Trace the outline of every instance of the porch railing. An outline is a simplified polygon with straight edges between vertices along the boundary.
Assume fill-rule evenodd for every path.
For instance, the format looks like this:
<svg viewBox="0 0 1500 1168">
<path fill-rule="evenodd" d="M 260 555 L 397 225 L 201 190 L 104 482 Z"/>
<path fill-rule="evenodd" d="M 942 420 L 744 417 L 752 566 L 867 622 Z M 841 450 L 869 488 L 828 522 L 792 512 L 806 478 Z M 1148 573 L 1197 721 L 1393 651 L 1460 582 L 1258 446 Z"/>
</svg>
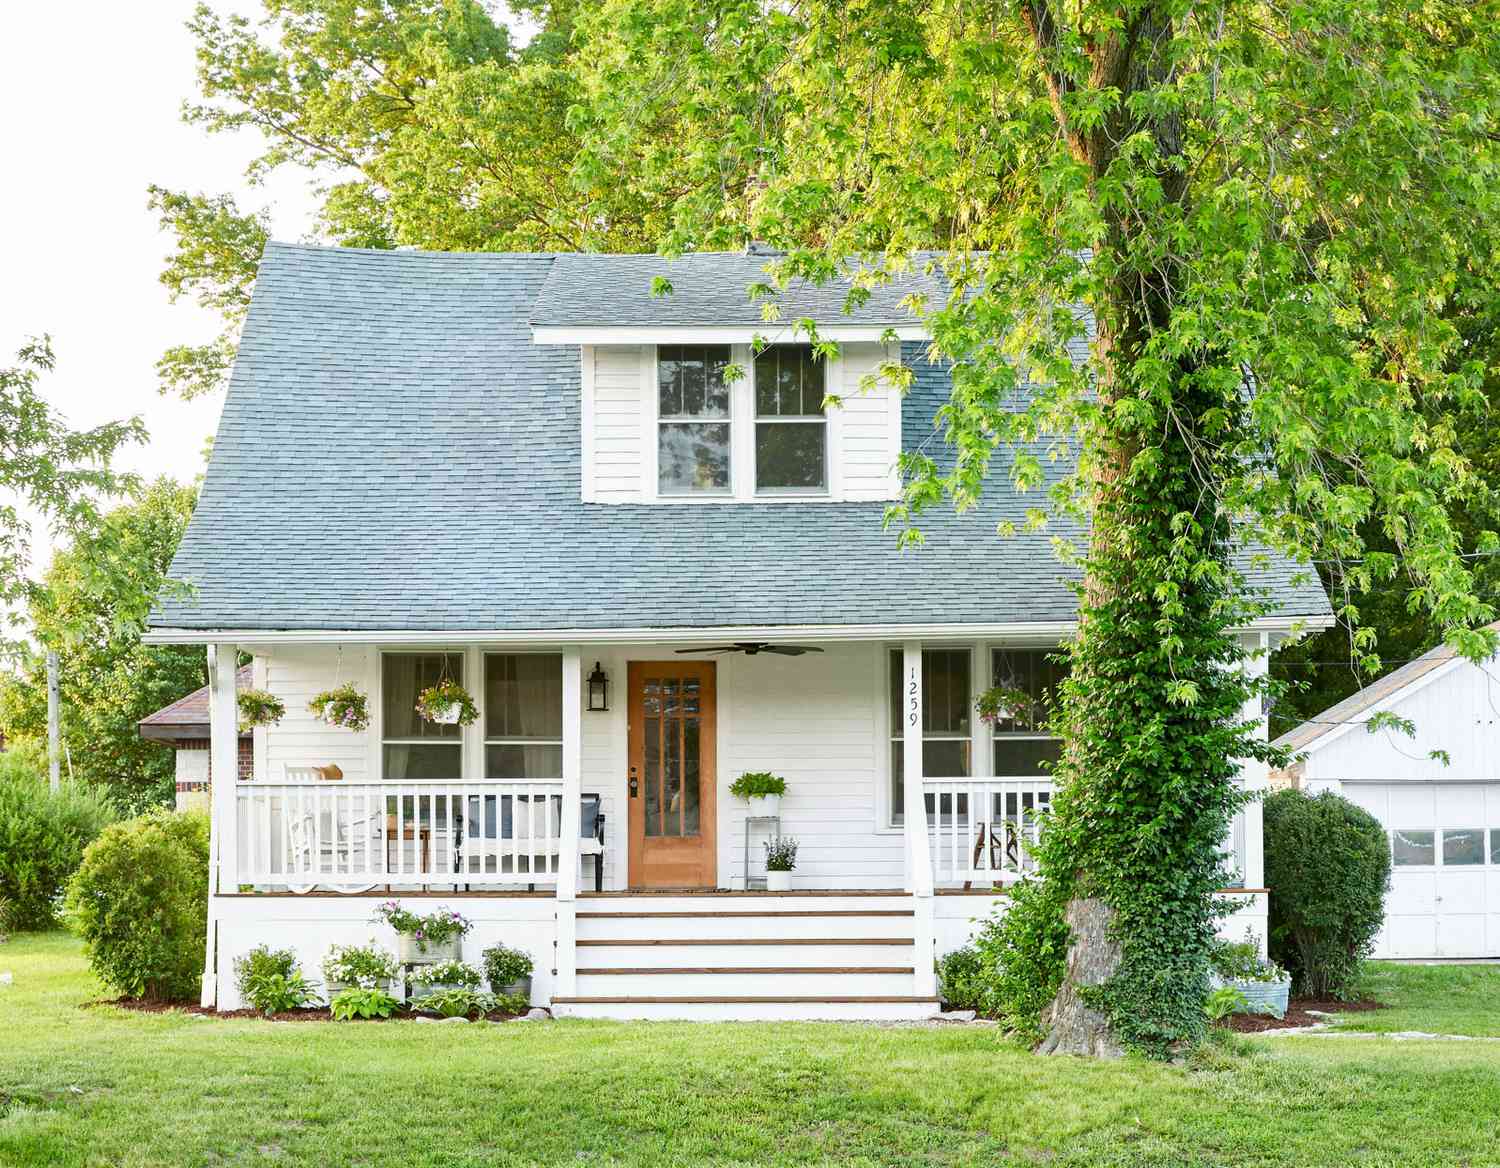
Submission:
<svg viewBox="0 0 1500 1168">
<path fill-rule="evenodd" d="M 241 782 L 237 784 L 238 884 L 359 891 L 385 885 L 556 885 L 561 847 L 563 785 L 561 779 L 518 782 Z"/>
<path fill-rule="evenodd" d="M 1052 788 L 1050 780 L 1039 778 L 929 778 L 922 780 L 935 884 L 1012 883 L 1036 866 L 1030 850 L 1037 840 L 1041 818 L 1050 807 Z"/>
</svg>

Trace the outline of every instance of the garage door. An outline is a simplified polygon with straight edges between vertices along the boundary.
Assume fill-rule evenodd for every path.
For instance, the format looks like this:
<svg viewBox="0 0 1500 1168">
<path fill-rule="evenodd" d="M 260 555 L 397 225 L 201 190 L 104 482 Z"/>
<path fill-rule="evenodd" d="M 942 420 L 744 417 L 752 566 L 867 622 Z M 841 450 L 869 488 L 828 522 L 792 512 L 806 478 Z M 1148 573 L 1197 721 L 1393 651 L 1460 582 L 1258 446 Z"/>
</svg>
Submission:
<svg viewBox="0 0 1500 1168">
<path fill-rule="evenodd" d="M 1344 794 L 1376 816 L 1387 830 L 1392 849 L 1392 884 L 1387 897 L 1385 925 L 1376 941 L 1376 957 L 1451 958 L 1500 956 L 1500 783 L 1436 784 L 1414 782 L 1378 784 L 1345 783 Z"/>
</svg>

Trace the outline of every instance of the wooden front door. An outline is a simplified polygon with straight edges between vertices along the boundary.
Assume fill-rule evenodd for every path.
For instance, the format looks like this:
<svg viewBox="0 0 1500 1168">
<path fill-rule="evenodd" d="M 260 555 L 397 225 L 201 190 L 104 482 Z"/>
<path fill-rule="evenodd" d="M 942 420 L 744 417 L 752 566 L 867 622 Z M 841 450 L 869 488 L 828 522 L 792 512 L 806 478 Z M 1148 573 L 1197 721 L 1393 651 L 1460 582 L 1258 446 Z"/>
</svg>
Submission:
<svg viewBox="0 0 1500 1168">
<path fill-rule="evenodd" d="M 636 888 L 692 888 L 716 886 L 716 798 L 715 667 L 712 662 L 673 661 L 669 662 L 631 662 L 628 667 L 629 811 L 629 884 Z"/>
</svg>

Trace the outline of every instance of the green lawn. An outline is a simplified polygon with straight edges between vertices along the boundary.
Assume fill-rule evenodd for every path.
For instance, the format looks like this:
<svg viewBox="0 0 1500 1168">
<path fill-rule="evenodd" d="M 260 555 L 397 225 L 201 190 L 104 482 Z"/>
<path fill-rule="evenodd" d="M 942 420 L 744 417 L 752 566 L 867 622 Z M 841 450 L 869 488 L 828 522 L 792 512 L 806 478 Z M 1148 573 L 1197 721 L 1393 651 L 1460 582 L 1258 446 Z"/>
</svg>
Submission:
<svg viewBox="0 0 1500 1168">
<path fill-rule="evenodd" d="M 989 1028 L 908 1029 L 826 1024 L 736 1025 L 565 1023 L 447 1026 L 402 1023 L 337 1025 L 147 1016 L 79 1005 L 98 993 L 71 938 L 25 936 L 0 947 L 0 970 L 13 970 L 15 984 L 0 988 L 0 1166 L 247 1165 L 385 1166 L 766 1164 L 1343 1165 L 1500 1164 L 1500 1045 L 1299 1038 L 1233 1040 L 1184 1068 L 1037 1058 L 1003 1044 Z M 1428 971 L 1399 970 L 1389 976 L 1416 986 L 1401 1015 L 1417 1022 Z M 1495 985 L 1465 972 L 1464 996 Z"/>
<path fill-rule="evenodd" d="M 1438 966 L 1373 963 L 1364 985 L 1365 994 L 1392 1007 L 1386 1010 L 1347 1015 L 1342 1024 L 1343 1028 L 1383 1033 L 1406 1031 L 1500 1037 L 1500 965 L 1454 965 Z"/>
</svg>

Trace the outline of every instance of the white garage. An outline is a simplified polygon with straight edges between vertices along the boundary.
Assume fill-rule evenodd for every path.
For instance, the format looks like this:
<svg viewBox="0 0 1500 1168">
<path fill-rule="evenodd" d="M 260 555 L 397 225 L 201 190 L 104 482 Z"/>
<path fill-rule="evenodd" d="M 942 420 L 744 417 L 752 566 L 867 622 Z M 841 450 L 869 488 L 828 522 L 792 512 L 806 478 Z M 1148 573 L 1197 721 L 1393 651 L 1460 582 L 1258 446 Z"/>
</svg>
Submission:
<svg viewBox="0 0 1500 1168">
<path fill-rule="evenodd" d="M 1377 958 L 1459 958 L 1500 957 L 1500 666 L 1495 659 L 1478 666 L 1441 647 L 1404 666 L 1280 738 L 1277 743 L 1305 753 L 1305 758 L 1271 781 L 1299 786 L 1311 794 L 1331 789 L 1369 811 L 1385 827 L 1392 851 L 1392 885 L 1387 897 L 1385 923 L 1375 945 Z M 1414 725 L 1414 735 L 1384 724 L 1371 731 L 1370 720 L 1383 710 Z"/>
</svg>

